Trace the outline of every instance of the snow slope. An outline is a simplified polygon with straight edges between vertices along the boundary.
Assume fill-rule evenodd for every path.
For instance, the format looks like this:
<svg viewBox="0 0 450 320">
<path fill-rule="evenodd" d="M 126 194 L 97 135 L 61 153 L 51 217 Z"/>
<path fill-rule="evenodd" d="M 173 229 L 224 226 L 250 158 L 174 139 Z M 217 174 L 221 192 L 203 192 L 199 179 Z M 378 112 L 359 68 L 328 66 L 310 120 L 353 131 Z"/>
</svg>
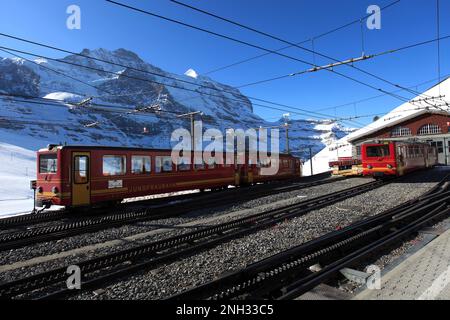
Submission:
<svg viewBox="0 0 450 320">
<path fill-rule="evenodd" d="M 30 189 L 30 181 L 36 178 L 36 157 L 35 152 L 9 144 L 4 143 L 0 143 L 0 217 L 23 212 L 26 210 L 32 211 L 33 207 L 33 193 Z"/>
<path fill-rule="evenodd" d="M 401 105 L 385 115 L 378 120 L 332 143 L 313 157 L 313 173 L 316 174 L 324 172 L 330 169 L 328 165 L 329 161 L 335 161 L 339 157 L 352 157 L 352 146 L 351 141 L 358 138 L 375 132 L 386 126 L 393 126 L 409 118 L 414 117 L 427 112 L 438 112 L 449 111 L 449 107 L 446 102 L 445 97 L 450 97 L 450 77 L 425 92 L 421 95 Z M 311 175 L 310 167 L 311 163 L 308 160 L 305 164 L 304 175 Z M 426 97 L 428 102 L 422 101 Z M 445 98 L 439 98 L 442 94 Z M 434 105 L 438 106 L 438 108 L 433 106 Z"/>
</svg>

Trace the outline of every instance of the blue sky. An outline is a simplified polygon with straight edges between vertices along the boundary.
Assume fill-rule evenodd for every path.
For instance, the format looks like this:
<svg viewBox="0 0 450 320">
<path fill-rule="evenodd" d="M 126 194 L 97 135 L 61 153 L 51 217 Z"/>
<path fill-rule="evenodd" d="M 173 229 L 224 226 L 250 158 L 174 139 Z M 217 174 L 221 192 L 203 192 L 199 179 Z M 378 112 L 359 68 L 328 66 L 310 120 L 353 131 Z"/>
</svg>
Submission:
<svg viewBox="0 0 450 320">
<path fill-rule="evenodd" d="M 181 74 L 191 67 L 201 74 L 264 52 L 125 9 L 101 0 L 13 0 L 1 0 L 0 21 L 0 32 L 50 44 L 73 51 L 80 51 L 84 48 L 128 49 L 137 53 L 145 60 L 168 71 Z M 190 4 L 293 42 L 305 40 L 364 16 L 369 5 L 374 4 L 383 7 L 395 0 L 313 0 L 183 0 Z M 314 111 L 378 95 L 376 91 L 326 71 L 322 71 L 242 89 L 244 94 Z M 382 30 L 364 30 L 365 54 L 373 54 L 436 38 L 436 0 L 402 0 L 382 13 Z M 411 86 L 437 78 L 437 44 L 432 44 L 358 63 L 359 67 L 403 86 Z M 119 0 L 119 1 L 272 49 L 277 49 L 286 45 L 179 6 L 167 0 Z M 209 75 L 215 80 L 235 86 L 306 69 L 307 65 L 272 55 Z M 338 59 L 345 59 L 361 56 L 361 27 L 357 24 L 317 40 L 315 44 L 315 50 Z M 322 112 L 339 117 L 385 113 L 402 102 L 388 96 L 343 108 L 332 108 Z M 73 4 L 80 6 L 82 15 L 82 30 L 67 30 L 66 25 L 66 8 Z M 394 87 L 344 66 L 338 71 L 385 90 L 394 91 Z M 0 45 L 27 50 L 61 58 L 60 53 L 47 50 L 0 37 Z M 441 36 L 450 35 L 450 1 L 441 0 Z M 450 72 L 449 58 L 450 40 L 444 40 L 441 44 L 441 62 L 442 76 Z M 297 48 L 290 48 L 283 53 L 305 60 L 313 61 L 312 55 Z M 284 113 L 255 107 L 255 111 L 264 118 L 272 120 Z M 325 64 L 332 61 L 316 57 L 316 64 Z M 371 123 L 371 117 L 358 120 L 363 123 Z M 423 91 L 433 83 L 417 87 Z M 403 97 L 412 98 L 411 94 L 402 93 Z"/>
</svg>

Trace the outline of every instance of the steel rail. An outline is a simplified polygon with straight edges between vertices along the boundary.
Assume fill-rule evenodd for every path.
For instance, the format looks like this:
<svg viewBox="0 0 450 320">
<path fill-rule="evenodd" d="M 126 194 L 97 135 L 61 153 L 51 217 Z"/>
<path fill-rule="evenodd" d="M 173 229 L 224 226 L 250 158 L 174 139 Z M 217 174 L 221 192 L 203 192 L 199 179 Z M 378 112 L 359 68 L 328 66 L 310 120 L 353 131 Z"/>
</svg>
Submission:
<svg viewBox="0 0 450 320">
<path fill-rule="evenodd" d="M 37 214 L 27 214 L 0 219 L 0 230 L 6 230 L 15 227 L 25 226 L 28 227 L 32 224 L 45 223 L 43 222 L 55 221 L 70 218 L 71 210 L 61 209 L 63 210 L 47 211 Z M 269 192 L 278 185 L 289 183 L 289 184 L 298 183 L 303 188 L 314 186 L 347 179 L 349 177 L 342 177 L 330 179 L 330 173 L 328 172 L 323 174 L 319 174 L 309 177 L 305 177 L 297 179 L 289 179 L 281 181 L 272 181 L 256 187 L 263 190 L 256 190 L 262 194 L 262 191 L 267 189 L 267 192 Z M 164 205 L 168 201 L 196 200 L 198 198 L 209 198 L 215 196 L 221 192 L 214 192 L 206 194 L 199 193 L 174 196 L 124 203 L 120 205 L 126 207 L 130 206 L 151 205 L 159 204 Z M 103 215 L 107 213 L 107 209 L 103 208 L 90 208 L 89 216 L 98 215 Z M 236 194 L 236 189 L 229 189 L 224 192 L 227 193 Z"/>
<path fill-rule="evenodd" d="M 342 180 L 338 177 L 337 180 L 333 179 L 329 179 L 309 183 L 293 184 L 287 186 L 258 190 L 249 190 L 249 193 L 243 193 L 242 191 L 216 197 L 211 195 L 213 198 L 208 200 L 200 198 L 196 198 L 193 202 L 177 204 L 166 207 L 154 208 L 139 208 L 129 211 L 125 208 L 120 209 L 119 212 L 107 215 L 82 219 L 76 219 L 75 221 L 52 226 L 45 226 L 33 228 L 28 228 L 23 231 L 8 232 L 0 234 L 0 252 L 23 247 L 29 245 L 47 241 L 56 240 L 80 234 L 93 232 L 104 229 L 116 227 L 127 224 L 160 219 L 183 215 L 191 211 L 207 207 L 218 207 L 232 202 L 237 203 L 275 194 L 297 190 L 301 190 L 315 186 L 326 184 Z"/>
<path fill-rule="evenodd" d="M 132 274 L 139 270 L 147 269 L 194 254 L 217 245 L 255 232 L 291 218 L 305 214 L 313 210 L 322 208 L 345 199 L 361 194 L 385 185 L 391 182 L 376 181 L 362 185 L 350 188 L 281 208 L 266 211 L 213 226 L 204 227 L 198 230 L 117 252 L 81 262 L 77 264 L 80 268 L 84 278 L 82 286 L 82 290 L 95 287 L 116 278 Z M 56 269 L 6 283 L 0 285 L 0 298 L 9 298 L 30 292 L 36 289 L 48 287 L 65 281 L 67 277 L 65 266 Z M 49 298 L 57 298 L 74 292 L 65 288 L 45 296 Z M 107 270 L 99 275 L 99 271 L 114 267 L 119 270 Z"/>
</svg>

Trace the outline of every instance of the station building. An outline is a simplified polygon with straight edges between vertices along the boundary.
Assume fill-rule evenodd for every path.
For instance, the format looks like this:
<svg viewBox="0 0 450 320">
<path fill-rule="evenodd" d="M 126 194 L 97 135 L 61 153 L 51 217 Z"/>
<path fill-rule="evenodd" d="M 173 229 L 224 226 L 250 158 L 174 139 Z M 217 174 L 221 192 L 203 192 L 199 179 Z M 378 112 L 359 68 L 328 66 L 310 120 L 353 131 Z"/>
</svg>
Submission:
<svg viewBox="0 0 450 320">
<path fill-rule="evenodd" d="M 439 164 L 450 165 L 450 78 L 447 78 L 419 95 L 414 99 L 406 102 L 392 110 L 372 123 L 351 133 L 345 137 L 333 143 L 325 148 L 304 165 L 304 176 L 316 174 L 332 170 L 340 173 L 357 174 L 360 170 L 360 147 L 364 142 L 389 140 L 390 141 L 417 141 L 429 143 L 437 148 Z"/>
</svg>

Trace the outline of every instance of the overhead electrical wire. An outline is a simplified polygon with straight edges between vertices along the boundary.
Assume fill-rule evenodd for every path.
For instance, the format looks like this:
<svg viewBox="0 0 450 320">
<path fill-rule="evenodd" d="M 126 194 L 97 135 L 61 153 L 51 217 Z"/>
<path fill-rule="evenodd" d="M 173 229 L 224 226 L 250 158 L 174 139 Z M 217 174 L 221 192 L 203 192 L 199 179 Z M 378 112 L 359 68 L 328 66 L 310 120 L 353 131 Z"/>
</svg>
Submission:
<svg viewBox="0 0 450 320">
<path fill-rule="evenodd" d="M 209 30 L 196 26 L 174 19 L 167 17 L 148 11 L 112 0 L 105 0 L 108 2 L 128 9 L 134 11 L 145 14 L 180 25 L 186 27 L 203 32 L 222 38 L 238 43 L 271 53 L 284 57 L 288 59 L 304 63 L 312 66 L 316 66 L 310 62 L 280 53 L 273 50 L 269 49 L 241 40 L 228 36 Z M 329 69 L 325 69 L 325 70 L 338 75 L 345 78 L 380 92 L 386 93 L 404 102 L 408 101 L 410 100 L 406 98 L 395 94 L 391 94 L 384 90 L 376 87 L 372 85 L 359 80 L 334 70 Z M 311 52 L 313 50 L 307 49 L 306 50 Z M 291 44 L 293 43 L 287 42 Z"/>
<path fill-rule="evenodd" d="M 64 104 L 71 106 L 72 110 L 83 109 L 88 109 L 105 112 L 118 113 L 121 115 L 135 115 L 135 114 L 151 116 L 153 117 L 159 113 L 163 113 L 177 115 L 181 115 L 181 113 L 170 111 L 158 110 L 154 110 L 150 113 L 146 113 L 143 111 L 148 111 L 152 107 L 142 107 L 134 109 L 125 108 L 121 108 L 117 106 L 111 106 L 103 104 L 93 103 L 91 104 L 95 106 L 108 107 L 108 109 L 92 107 L 91 106 L 85 107 L 79 107 L 78 104 L 59 99 L 42 98 L 42 97 L 13 94 L 8 94 L 0 93 L 0 98 L 7 99 L 11 101 L 26 103 L 60 107 L 64 107 Z M 334 122 L 346 121 L 376 116 L 385 115 L 385 113 L 378 113 L 376 114 L 369 114 L 356 116 L 342 117 L 327 119 L 327 121 Z M 426 110 L 430 107 L 417 107 L 415 108 L 406 110 L 406 111 L 419 110 Z M 398 113 L 405 112 L 405 110 L 395 111 L 389 113 Z M 22 100 L 25 99 L 35 99 L 41 101 L 34 101 Z M 119 110 L 114 110 L 115 108 Z M 23 99 L 16 99 L 21 98 Z"/>
<path fill-rule="evenodd" d="M 239 27 L 270 38 L 279 41 L 308 52 L 331 60 L 337 62 L 342 62 L 335 58 L 325 54 L 319 52 L 299 45 L 292 42 L 262 31 L 256 29 L 243 24 L 217 15 L 190 5 L 184 3 L 176 0 L 169 0 L 172 2 L 190 9 L 215 18 L 226 22 Z M 413 92 L 407 88 L 401 86 L 363 69 L 355 66 L 352 64 L 345 64 L 343 65 L 354 69 L 367 75 L 375 78 L 386 83 L 399 88 L 403 89 L 412 93 L 416 95 L 421 93 Z M 340 73 L 336 72 L 331 69 L 323 69 L 341 75 Z M 111 0 L 106 0 L 106 1 L 118 4 L 119 3 Z M 314 67 L 318 67 L 310 62 L 306 62 Z M 358 82 L 367 86 L 369 86 L 361 81 Z M 355 81 L 353 78 L 346 76 L 348 79 L 352 79 Z M 133 8 L 134 7 L 126 6 L 129 8 Z M 364 56 L 364 51 L 362 55 Z M 300 61 L 304 63 L 305 61 Z"/>
<path fill-rule="evenodd" d="M 299 45 L 307 43 L 312 42 L 314 48 L 314 41 L 321 38 L 346 28 L 350 26 L 360 22 L 361 20 L 364 21 L 373 14 L 367 14 L 367 15 L 335 28 L 315 36 L 309 38 L 295 44 Z M 270 55 L 272 53 L 262 53 L 264 54 L 257 55 L 250 58 L 244 59 L 234 63 L 219 67 L 207 72 L 204 72 L 203 75 L 207 75 L 233 67 Z M 389 8 L 400 2 L 400 0 L 398 0 L 384 6 L 380 8 L 380 12 L 384 11 L 384 10 Z M 282 51 L 293 47 L 289 45 L 276 50 L 274 51 Z"/>
<path fill-rule="evenodd" d="M 51 71 L 59 75 L 69 78 L 73 80 L 81 83 L 85 85 L 93 88 L 99 91 L 102 91 L 111 94 L 111 92 L 93 85 L 89 83 L 74 77 L 66 74 L 57 70 L 55 70 L 49 67 L 42 64 L 37 63 L 37 62 L 30 59 L 28 59 L 22 56 L 2 48 L 0 48 L 0 51 L 4 52 L 8 54 L 24 60 L 34 64 L 41 68 Z"/>
<path fill-rule="evenodd" d="M 0 48 L 5 49 L 9 51 L 17 52 L 37 57 L 41 57 L 50 60 L 70 65 L 95 71 L 104 73 L 108 73 L 117 76 L 117 73 L 110 71 L 80 64 L 64 60 L 61 60 L 21 50 L 0 46 Z M 155 80 L 147 79 L 129 75 L 122 73 L 120 76 L 132 79 L 166 86 L 182 90 L 193 92 L 197 94 L 216 97 L 223 98 L 223 96 L 217 95 L 210 93 L 206 92 L 202 92 L 195 90 L 161 82 Z M 301 115 L 325 119 L 326 119 L 332 116 L 326 114 L 322 114 L 304 109 L 283 104 L 277 103 L 272 101 L 245 96 L 248 97 L 246 98 L 260 101 L 285 108 L 287 108 L 302 111 Z M 277 110 L 280 111 L 286 111 L 288 110 L 273 107 L 253 102 L 252 104 L 259 107 Z M 228 100 L 235 101 L 243 103 L 247 103 L 249 100 L 226 97 Z M 222 90 L 218 89 L 218 91 L 223 92 L 229 92 Z M 195 85 L 202 86 L 197 84 Z"/>
<path fill-rule="evenodd" d="M 279 111 L 288 112 L 296 114 L 306 116 L 305 114 L 296 112 L 289 110 L 271 107 L 253 103 L 256 106 L 272 109 Z M 9 51 L 19 52 L 37 57 L 42 57 L 44 56 L 31 53 L 10 48 L 5 48 L 10 51 L 4 50 L 8 53 L 12 55 L 19 56 Z M 67 61 L 63 61 L 56 59 L 48 57 L 44 57 L 46 59 L 51 60 L 58 62 L 64 63 L 68 63 Z M 328 115 L 321 118 L 324 120 L 333 120 L 335 117 Z M 354 122 L 359 125 L 363 125 L 356 121 L 354 121 L 355 117 L 350 117 L 353 118 L 345 122 Z M 104 105 L 92 103 L 90 104 L 98 106 L 104 106 L 110 108 L 112 107 L 109 105 Z M 109 72 L 102 69 L 98 69 L 94 68 L 96 71 L 100 71 Z M 79 93 L 74 93 L 81 96 L 87 96 L 87 95 Z M 101 111 L 105 112 L 110 110 L 104 109 L 99 110 L 97 111 Z M 146 79 L 140 79 L 140 80 L 153 82 L 153 81 Z M 86 66 L 82 65 L 74 64 L 81 67 L 86 68 Z M 57 102 L 67 103 L 65 100 L 61 100 Z M 113 71 L 109 73 L 116 75 Z M 64 75 L 64 73 L 58 72 L 59 74 Z M 295 107 L 288 106 L 288 108 L 293 108 Z M 91 67 L 87 67 L 88 69 L 92 69 Z M 198 94 L 198 91 L 193 91 Z M 50 69 L 54 72 L 56 70 Z M 47 99 L 50 100 L 56 100 L 54 99 Z M 308 113 L 307 116 L 311 116 Z M 129 77 L 125 75 L 121 74 L 124 76 Z M 39 97 L 33 97 L 36 98 L 41 98 Z M 0 47 L 1 49 L 5 47 Z M 72 62 L 68 64 L 73 64 Z M 72 78 L 74 77 L 69 77 Z M 340 120 L 343 121 L 345 120 Z"/>
<path fill-rule="evenodd" d="M 301 71 L 299 71 L 280 76 L 258 81 L 236 86 L 237 89 L 239 89 L 247 87 L 265 83 L 283 79 L 300 75 L 317 71 L 322 70 L 326 68 L 331 68 L 336 66 L 332 65 L 326 65 L 318 68 L 313 68 Z M 450 39 L 450 35 L 439 38 L 425 41 L 424 41 L 410 45 L 391 50 L 384 51 L 380 53 L 365 56 L 356 59 L 365 60 L 370 59 L 376 57 L 399 52 L 404 50 L 413 48 L 432 43 L 441 41 L 442 40 Z M 406 90 L 411 91 L 411 89 L 406 87 L 401 87 L 400 91 Z M 352 63 L 355 59 L 349 59 L 347 63 Z M 416 95 L 423 95 L 423 93 L 419 93 Z"/>
</svg>

